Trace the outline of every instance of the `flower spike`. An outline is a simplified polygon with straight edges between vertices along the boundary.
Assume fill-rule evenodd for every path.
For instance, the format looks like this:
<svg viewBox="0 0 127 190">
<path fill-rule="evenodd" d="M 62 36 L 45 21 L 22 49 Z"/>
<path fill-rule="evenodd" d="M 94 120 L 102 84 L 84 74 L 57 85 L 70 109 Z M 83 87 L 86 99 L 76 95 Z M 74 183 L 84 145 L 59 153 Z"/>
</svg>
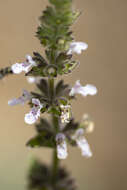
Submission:
<svg viewBox="0 0 127 190">
<path fill-rule="evenodd" d="M 32 166 L 28 177 L 29 180 L 28 189 L 45 190 L 57 189 L 62 190 L 77 190 L 74 181 L 66 170 L 60 166 L 58 159 L 66 159 L 68 155 L 68 143 L 72 146 L 76 146 L 80 149 L 83 156 L 88 158 L 92 156 L 92 153 L 89 145 L 84 135 L 92 132 L 94 128 L 94 123 L 88 115 L 84 115 L 82 121 L 78 122 L 73 118 L 71 102 L 75 97 L 76 94 L 80 94 L 85 97 L 88 95 L 94 96 L 97 92 L 97 88 L 89 83 L 83 87 L 78 79 L 75 84 L 70 90 L 70 84 L 65 84 L 63 79 L 57 82 L 56 77 L 69 74 L 79 65 L 79 62 L 73 58 L 73 54 L 80 54 L 88 48 L 88 44 L 86 43 L 75 40 L 71 26 L 81 13 L 72 9 L 72 0 L 48 0 L 49 3 L 46 9 L 42 13 L 39 19 L 40 23 L 37 29 L 36 36 L 44 48 L 41 53 L 33 51 L 33 57 L 26 55 L 26 60 L 23 62 L 16 63 L 10 66 L 0 70 L 0 79 L 9 75 L 24 73 L 28 83 L 34 83 L 37 88 L 30 93 L 23 89 L 23 94 L 19 97 L 8 101 L 8 105 L 12 106 L 25 103 L 27 100 L 30 107 L 30 111 L 24 115 L 24 122 L 30 125 L 34 124 L 40 117 L 40 121 L 35 126 L 36 132 L 37 134 L 26 143 L 27 146 L 32 148 L 41 147 L 39 148 L 45 147 L 53 149 L 53 161 L 51 166 L 47 166 L 37 161 Z M 51 116 L 50 122 L 44 117 L 41 118 L 42 113 Z"/>
</svg>

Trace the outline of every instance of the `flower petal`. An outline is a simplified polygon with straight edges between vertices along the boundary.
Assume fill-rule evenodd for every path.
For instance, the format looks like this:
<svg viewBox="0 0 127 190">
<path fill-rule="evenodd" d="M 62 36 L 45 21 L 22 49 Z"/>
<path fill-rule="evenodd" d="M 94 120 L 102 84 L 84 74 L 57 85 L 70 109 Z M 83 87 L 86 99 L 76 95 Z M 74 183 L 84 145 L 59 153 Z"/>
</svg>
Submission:
<svg viewBox="0 0 127 190">
<path fill-rule="evenodd" d="M 35 61 L 33 59 L 30 55 L 26 55 L 26 59 L 28 63 L 29 63 L 33 66 L 36 65 Z"/>
<path fill-rule="evenodd" d="M 86 139 L 85 138 L 81 138 L 76 141 L 78 146 L 81 150 L 82 154 L 82 156 L 89 157 L 93 156 L 92 155 L 92 153 L 89 145 Z"/>
<path fill-rule="evenodd" d="M 36 78 L 34 77 L 27 77 L 28 84 L 29 82 L 31 84 L 36 82 Z"/>
<path fill-rule="evenodd" d="M 32 124 L 36 122 L 37 118 L 30 112 L 30 113 L 25 114 L 25 118 L 24 119 L 26 123 L 31 125 Z"/>
<path fill-rule="evenodd" d="M 77 53 L 77 54 L 81 54 L 82 50 L 86 50 L 88 48 L 88 44 L 87 44 L 83 42 L 72 42 L 71 44 L 70 42 L 70 47 L 68 51 L 68 54 Z"/>
<path fill-rule="evenodd" d="M 37 106 L 40 106 L 41 105 L 40 100 L 36 98 L 32 98 L 32 103 Z"/>
<path fill-rule="evenodd" d="M 89 157 L 93 156 L 92 155 L 92 153 L 89 145 L 87 141 L 83 135 L 84 135 L 84 131 L 83 128 L 78 128 L 80 129 L 77 129 L 75 133 L 72 137 L 72 139 L 76 141 L 77 145 L 81 150 L 82 154 L 82 156 Z"/>
<path fill-rule="evenodd" d="M 15 64 L 14 63 L 11 67 L 13 73 L 16 74 L 20 74 L 23 70 L 22 65 L 18 63 Z"/>
<path fill-rule="evenodd" d="M 13 106 L 19 104 L 23 104 L 27 101 L 31 99 L 31 95 L 27 90 L 23 90 L 23 92 L 22 96 L 18 97 L 20 98 L 15 98 L 11 100 L 8 101 L 8 105 Z"/>
<path fill-rule="evenodd" d="M 18 99 L 14 98 L 14 99 L 8 101 L 8 105 L 13 106 L 20 104 L 23 104 L 22 100 L 19 98 Z"/>
<path fill-rule="evenodd" d="M 83 92 L 84 96 L 91 95 L 95 95 L 97 93 L 97 89 L 94 85 L 88 84 L 84 87 L 83 88 Z"/>
<path fill-rule="evenodd" d="M 66 159 L 68 155 L 67 150 L 67 145 L 65 141 L 59 145 L 57 145 L 57 157 L 60 159 Z"/>
<path fill-rule="evenodd" d="M 74 96 L 76 94 L 80 94 L 84 96 L 91 95 L 95 95 L 97 93 L 97 89 L 94 85 L 88 84 L 85 86 L 83 86 L 81 85 L 79 80 L 77 81 L 76 82 L 74 86 L 71 90 L 69 94 L 70 96 Z"/>
<path fill-rule="evenodd" d="M 27 77 L 27 79 L 28 83 L 32 83 L 30 84 L 35 83 L 39 83 L 42 78 L 43 77 Z"/>
</svg>

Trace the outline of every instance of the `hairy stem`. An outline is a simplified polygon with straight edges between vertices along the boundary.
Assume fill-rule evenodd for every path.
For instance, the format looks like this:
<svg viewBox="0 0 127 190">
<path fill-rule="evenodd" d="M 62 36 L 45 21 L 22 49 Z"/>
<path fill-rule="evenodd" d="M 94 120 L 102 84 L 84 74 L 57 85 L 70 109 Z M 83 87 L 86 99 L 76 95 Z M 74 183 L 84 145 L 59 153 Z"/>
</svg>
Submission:
<svg viewBox="0 0 127 190">
<path fill-rule="evenodd" d="M 59 160 L 57 156 L 57 150 L 58 149 L 54 148 L 53 152 L 53 156 L 52 160 L 53 158 L 52 163 L 52 182 L 55 189 L 55 184 L 57 180 L 58 171 L 59 161 Z M 59 130 L 58 127 L 58 118 L 53 115 L 52 117 L 53 121 L 54 129 L 56 134 L 57 134 Z"/>
<path fill-rule="evenodd" d="M 53 103 L 54 95 L 54 78 L 50 78 L 48 79 L 49 85 L 49 92 L 51 104 Z"/>
<path fill-rule="evenodd" d="M 54 186 L 55 184 L 55 183 L 57 179 L 58 169 L 59 161 L 57 157 L 57 151 L 58 150 L 54 149 L 53 154 L 52 168 L 52 182 Z"/>
<path fill-rule="evenodd" d="M 57 157 L 57 151 L 56 146 L 53 151 L 52 164 L 52 180 L 51 178 L 53 186 L 55 189 L 55 184 L 57 180 L 58 168 L 59 161 Z M 54 92 L 54 78 L 49 78 L 48 81 L 49 85 L 49 89 L 50 99 L 53 104 Z M 57 134 L 59 130 L 58 127 L 58 118 L 53 114 L 52 113 L 52 118 L 54 130 L 55 134 Z"/>
</svg>

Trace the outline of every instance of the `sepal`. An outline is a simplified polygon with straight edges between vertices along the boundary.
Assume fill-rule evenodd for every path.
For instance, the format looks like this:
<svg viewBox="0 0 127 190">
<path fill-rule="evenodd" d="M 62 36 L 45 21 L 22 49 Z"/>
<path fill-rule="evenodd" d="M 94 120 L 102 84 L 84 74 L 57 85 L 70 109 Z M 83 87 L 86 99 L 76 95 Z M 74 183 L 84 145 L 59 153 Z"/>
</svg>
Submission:
<svg viewBox="0 0 127 190">
<path fill-rule="evenodd" d="M 46 60 L 41 56 L 43 55 L 41 55 L 37 52 L 33 52 L 34 55 L 33 60 L 39 65 L 46 66 L 48 64 Z"/>
</svg>

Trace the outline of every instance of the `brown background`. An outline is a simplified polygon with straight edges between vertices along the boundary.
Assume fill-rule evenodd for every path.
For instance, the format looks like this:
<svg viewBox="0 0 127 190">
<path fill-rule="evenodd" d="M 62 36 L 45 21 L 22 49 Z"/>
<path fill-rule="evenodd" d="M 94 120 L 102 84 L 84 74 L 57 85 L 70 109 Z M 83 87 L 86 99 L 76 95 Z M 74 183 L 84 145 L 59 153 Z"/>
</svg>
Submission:
<svg viewBox="0 0 127 190">
<path fill-rule="evenodd" d="M 82 84 L 91 83 L 96 85 L 99 92 L 97 96 L 84 98 L 79 96 L 77 101 L 72 105 L 76 119 L 81 119 L 83 113 L 89 113 L 93 118 L 96 124 L 96 128 L 93 134 L 89 135 L 88 139 L 94 155 L 91 159 L 82 158 L 78 149 L 69 149 L 70 153 L 68 159 L 64 162 L 77 180 L 81 190 L 127 190 L 127 148 L 126 144 L 127 132 L 127 99 L 127 84 L 126 86 L 127 79 L 126 75 L 127 69 L 127 51 L 127 0 L 75 0 L 74 7 L 82 11 L 82 15 L 74 27 L 76 40 L 84 41 L 89 44 L 88 51 L 84 52 L 81 56 L 77 57 L 81 63 L 79 68 L 73 72 L 73 75 L 66 76 L 66 81 L 72 84 L 79 78 Z M 25 147 L 25 143 L 34 133 L 33 127 L 25 124 L 23 119 L 25 114 L 30 108 L 19 106 L 12 108 L 7 105 L 7 101 L 14 97 L 18 97 L 21 93 L 21 88 L 34 89 L 34 86 L 28 85 L 23 74 L 16 76 L 7 78 L 0 82 L 0 141 L 0 190 L 25 190 L 26 178 L 26 173 L 29 165 L 29 161 L 33 156 L 37 156 L 50 163 L 51 151 L 45 149 L 39 150 L 30 150 Z M 4 67 L 12 64 L 19 60 L 23 61 L 26 54 L 32 54 L 33 51 L 43 52 L 38 40 L 34 36 L 38 22 L 38 17 L 47 4 L 47 0 L 0 0 L 0 67 Z"/>
</svg>

